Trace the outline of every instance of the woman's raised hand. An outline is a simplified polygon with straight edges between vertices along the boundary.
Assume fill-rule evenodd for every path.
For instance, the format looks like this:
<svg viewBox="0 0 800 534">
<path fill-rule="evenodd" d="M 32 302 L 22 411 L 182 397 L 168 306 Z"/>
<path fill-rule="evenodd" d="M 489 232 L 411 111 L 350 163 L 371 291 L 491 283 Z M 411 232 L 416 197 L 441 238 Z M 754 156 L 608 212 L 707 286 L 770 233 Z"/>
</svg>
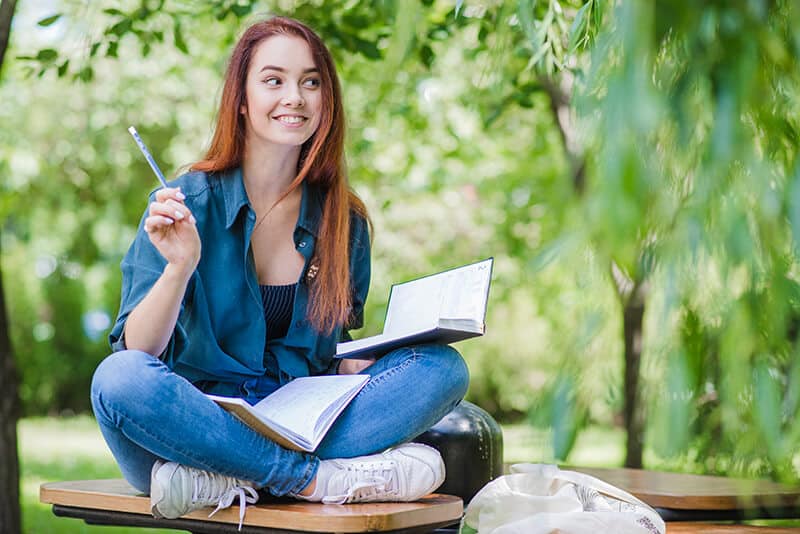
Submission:
<svg viewBox="0 0 800 534">
<path fill-rule="evenodd" d="M 149 207 L 149 213 L 144 223 L 144 229 L 147 233 L 151 242 L 166 260 L 169 264 L 173 265 L 188 276 L 193 272 L 199 261 L 201 250 L 201 243 L 193 215 L 183 201 L 185 197 L 178 188 L 162 188 L 156 192 L 156 201 L 151 203 Z"/>
</svg>

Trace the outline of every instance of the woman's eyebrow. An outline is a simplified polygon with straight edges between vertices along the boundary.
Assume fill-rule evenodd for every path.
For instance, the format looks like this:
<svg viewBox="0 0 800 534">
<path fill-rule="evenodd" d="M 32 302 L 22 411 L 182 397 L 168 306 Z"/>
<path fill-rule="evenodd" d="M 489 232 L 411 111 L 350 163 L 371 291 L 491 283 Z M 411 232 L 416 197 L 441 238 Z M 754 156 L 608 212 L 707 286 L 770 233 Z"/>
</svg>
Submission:
<svg viewBox="0 0 800 534">
<path fill-rule="evenodd" d="M 283 67 L 278 66 L 274 65 L 266 65 L 261 68 L 259 72 L 262 72 L 266 70 L 273 70 L 281 72 L 285 72 L 288 70 Z M 305 74 L 315 72 L 320 72 L 316 67 L 310 67 L 312 68 L 307 68 L 302 71 L 304 75 Z"/>
</svg>

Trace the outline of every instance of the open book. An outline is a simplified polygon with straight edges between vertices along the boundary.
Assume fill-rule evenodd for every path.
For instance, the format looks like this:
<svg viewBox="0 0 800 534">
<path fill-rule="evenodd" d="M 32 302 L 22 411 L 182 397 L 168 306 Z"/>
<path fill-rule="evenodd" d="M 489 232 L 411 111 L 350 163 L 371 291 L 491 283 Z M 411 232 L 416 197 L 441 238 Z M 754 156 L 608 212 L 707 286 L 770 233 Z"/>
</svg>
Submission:
<svg viewBox="0 0 800 534">
<path fill-rule="evenodd" d="M 394 349 L 413 344 L 434 342 L 446 344 L 481 335 L 485 332 L 485 318 L 493 259 L 486 260 L 392 286 L 389 299 L 383 334 L 337 344 L 337 358 L 372 358 L 379 357 Z"/>
<path fill-rule="evenodd" d="M 207 394 L 208 397 L 240 419 L 250 427 L 277 443 L 288 449 L 311 452 L 315 450 L 338 416 L 369 380 L 369 375 L 327 375 L 296 378 L 251 407 L 244 399 Z"/>
</svg>

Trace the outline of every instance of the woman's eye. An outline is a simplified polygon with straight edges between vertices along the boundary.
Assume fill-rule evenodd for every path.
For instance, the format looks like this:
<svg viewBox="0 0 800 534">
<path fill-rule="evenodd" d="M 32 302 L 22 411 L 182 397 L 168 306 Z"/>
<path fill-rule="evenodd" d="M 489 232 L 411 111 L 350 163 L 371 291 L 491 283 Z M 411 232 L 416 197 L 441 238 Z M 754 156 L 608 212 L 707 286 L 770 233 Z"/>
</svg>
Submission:
<svg viewBox="0 0 800 534">
<path fill-rule="evenodd" d="M 311 78 L 304 81 L 304 86 L 312 88 L 316 88 L 320 86 L 320 80 L 316 78 Z"/>
<path fill-rule="evenodd" d="M 280 80 L 279 79 L 274 77 L 271 77 L 264 80 L 264 83 L 269 86 L 276 86 L 280 84 Z"/>
</svg>

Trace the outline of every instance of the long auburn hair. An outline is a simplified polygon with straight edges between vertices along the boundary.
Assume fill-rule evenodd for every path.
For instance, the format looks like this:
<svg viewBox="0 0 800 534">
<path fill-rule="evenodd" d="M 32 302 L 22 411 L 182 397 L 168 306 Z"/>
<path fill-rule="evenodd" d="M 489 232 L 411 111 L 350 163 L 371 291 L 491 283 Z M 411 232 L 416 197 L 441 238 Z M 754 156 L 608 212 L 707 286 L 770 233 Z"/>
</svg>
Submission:
<svg viewBox="0 0 800 534">
<path fill-rule="evenodd" d="M 317 130 L 301 148 L 297 175 L 281 198 L 285 198 L 305 180 L 321 188 L 325 198 L 312 264 L 319 268 L 311 286 L 310 304 L 307 313 L 312 324 L 318 331 L 330 333 L 338 326 L 344 326 L 350 317 L 352 301 L 350 273 L 350 217 L 352 212 L 369 221 L 366 207 L 349 187 L 344 158 L 345 120 L 339 81 L 331 54 L 318 35 L 307 26 L 293 19 L 277 16 L 256 23 L 247 28 L 235 47 L 227 68 L 215 130 L 210 146 L 203 160 L 192 164 L 191 169 L 211 173 L 241 166 L 245 145 L 245 122 L 240 110 L 246 103 L 246 80 L 252 56 L 260 43 L 273 35 L 287 35 L 302 38 L 309 46 L 321 79 L 322 102 L 320 123 Z"/>
</svg>

